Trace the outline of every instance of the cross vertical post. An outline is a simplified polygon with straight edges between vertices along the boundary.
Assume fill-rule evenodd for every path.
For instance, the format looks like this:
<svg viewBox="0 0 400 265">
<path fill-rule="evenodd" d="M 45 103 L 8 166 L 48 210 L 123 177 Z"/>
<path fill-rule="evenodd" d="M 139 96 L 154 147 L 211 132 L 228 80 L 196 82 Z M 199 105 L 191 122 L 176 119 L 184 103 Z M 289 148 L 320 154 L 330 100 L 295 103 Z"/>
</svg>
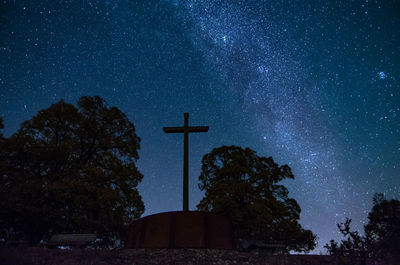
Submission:
<svg viewBox="0 0 400 265">
<path fill-rule="evenodd" d="M 188 175 L 189 175 L 188 171 L 188 167 L 189 153 L 188 148 L 189 143 L 188 139 L 189 133 L 188 128 L 189 130 L 188 119 L 188 113 L 184 113 L 184 155 L 183 176 L 183 211 L 188 211 L 189 206 L 188 205 Z"/>
<path fill-rule="evenodd" d="M 209 130 L 209 126 L 189 126 L 189 114 L 184 112 L 184 127 L 163 127 L 163 131 L 166 133 L 184 133 L 184 154 L 183 177 L 183 211 L 189 211 L 189 197 L 188 192 L 189 172 L 189 168 L 188 164 L 189 158 L 189 133 L 194 132 L 206 132 Z"/>
</svg>

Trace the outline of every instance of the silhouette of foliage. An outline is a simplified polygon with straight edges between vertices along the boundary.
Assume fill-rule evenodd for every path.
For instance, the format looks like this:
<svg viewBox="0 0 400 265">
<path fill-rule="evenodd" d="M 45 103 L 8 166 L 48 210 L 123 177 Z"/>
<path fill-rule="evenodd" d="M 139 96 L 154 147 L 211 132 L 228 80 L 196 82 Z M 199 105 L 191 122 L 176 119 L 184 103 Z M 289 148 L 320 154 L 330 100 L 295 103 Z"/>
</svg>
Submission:
<svg viewBox="0 0 400 265">
<path fill-rule="evenodd" d="M 387 264 L 398 264 L 400 260 L 400 202 L 397 200 L 385 200 L 383 194 L 376 193 L 373 199 L 374 206 L 368 216 L 368 224 L 364 226 L 364 234 L 360 235 L 357 231 L 350 231 L 351 219 L 348 219 L 343 223 L 337 225 L 340 231 L 346 238 L 339 243 L 332 240 L 325 247 L 331 255 L 342 257 L 350 257 L 351 264 L 365 264 L 367 260 L 370 260 Z"/>
<path fill-rule="evenodd" d="M 2 147 L 1 145 L 4 140 L 4 138 L 2 132 L 0 131 L 0 148 L 2 148 Z M 1 130 L 4 128 L 3 121 L 2 117 L 0 117 L 0 130 Z"/>
<path fill-rule="evenodd" d="M 4 139 L 2 132 L 0 131 L 0 148 L 3 149 L 3 146 L 2 146 Z M 4 128 L 3 121 L 2 117 L 0 117 L 0 130 L 1 130 Z"/>
<path fill-rule="evenodd" d="M 255 151 L 248 148 L 244 149 L 236 146 L 223 146 L 213 149 L 211 153 L 205 155 L 202 160 L 202 168 L 199 187 L 205 191 L 205 196 L 197 206 L 198 210 L 210 211 L 227 215 L 231 218 L 236 232 L 237 239 L 249 239 L 260 240 L 266 243 L 282 243 L 287 246 L 287 250 L 310 251 L 315 247 L 316 236 L 309 230 L 304 230 L 298 222 L 301 210 L 295 199 L 288 197 L 288 191 L 286 187 L 278 183 L 285 179 L 295 179 L 288 165 L 280 166 L 273 161 L 272 157 L 261 157 L 256 155 Z"/>
<path fill-rule="evenodd" d="M 103 99 L 97 97 L 82 97 L 78 103 L 78 107 L 61 101 L 41 111 L 30 120 L 23 123 L 18 131 L 9 138 L 5 138 L 1 151 L 0 211 L 2 228 L 9 236 L 22 237 L 28 240 L 31 245 L 36 244 L 44 237 L 56 233 L 81 233 L 96 232 L 101 236 L 103 244 L 110 244 L 119 240 L 126 226 L 135 219 L 139 218 L 144 211 L 144 205 L 136 187 L 143 177 L 136 167 L 140 138 L 136 135 L 134 126 L 117 107 L 108 107 Z"/>
</svg>

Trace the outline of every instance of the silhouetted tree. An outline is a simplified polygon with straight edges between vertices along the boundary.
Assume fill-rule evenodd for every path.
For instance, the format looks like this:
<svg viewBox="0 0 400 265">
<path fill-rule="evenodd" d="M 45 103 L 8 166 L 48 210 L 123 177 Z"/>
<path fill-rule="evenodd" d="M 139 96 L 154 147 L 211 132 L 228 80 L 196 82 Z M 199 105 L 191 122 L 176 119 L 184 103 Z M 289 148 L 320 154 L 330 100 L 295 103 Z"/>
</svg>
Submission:
<svg viewBox="0 0 400 265">
<path fill-rule="evenodd" d="M 1 131 L 4 127 L 3 122 L 3 120 L 1 116 L 0 119 L 0 144 L 3 140 L 3 135 Z"/>
<path fill-rule="evenodd" d="M 3 121 L 2 117 L 0 117 L 0 148 L 4 148 L 2 146 L 2 144 L 4 140 L 3 134 L 2 134 L 1 130 L 4 128 Z"/>
<path fill-rule="evenodd" d="M 399 264 L 400 260 L 400 202 L 397 200 L 385 200 L 383 194 L 375 194 L 373 199 L 374 205 L 371 212 L 368 215 L 368 224 L 364 226 L 364 234 L 360 235 L 357 231 L 350 231 L 351 219 L 348 219 L 343 223 L 337 225 L 340 231 L 346 239 L 342 240 L 340 244 L 332 240 L 325 247 L 331 255 L 342 257 L 349 257 L 348 261 L 353 264 L 365 264 L 367 259 L 378 262 L 384 262 L 384 264 Z"/>
<path fill-rule="evenodd" d="M 0 189 L 1 223 L 8 232 L 25 238 L 32 244 L 38 243 L 45 235 L 63 232 L 70 233 L 97 232 L 106 244 L 117 241 L 128 224 L 141 216 L 144 211 L 144 205 L 136 187 L 143 177 L 136 167 L 140 138 L 136 135 L 134 126 L 117 107 L 108 107 L 101 97 L 82 97 L 78 103 L 78 108 L 62 101 L 52 105 L 47 109 L 41 111 L 30 120 L 24 122 L 16 133 L 4 141 L 1 152 L 1 180 Z"/>
<path fill-rule="evenodd" d="M 248 148 L 244 149 L 234 146 L 223 146 L 213 149 L 211 153 L 205 155 L 202 160 L 202 168 L 199 187 L 205 191 L 205 196 L 197 206 L 199 210 L 210 211 L 227 215 L 232 219 L 237 239 L 252 239 L 261 240 L 267 243 L 274 243 L 279 242 L 288 246 L 287 250 L 307 251 L 314 249 L 316 237 L 310 230 L 304 230 L 298 222 L 301 210 L 295 199 L 289 198 L 287 188 L 278 183 L 285 179 L 295 179 L 288 165 L 280 166 L 273 161 L 272 157 L 260 157 L 252 150 Z"/>
</svg>

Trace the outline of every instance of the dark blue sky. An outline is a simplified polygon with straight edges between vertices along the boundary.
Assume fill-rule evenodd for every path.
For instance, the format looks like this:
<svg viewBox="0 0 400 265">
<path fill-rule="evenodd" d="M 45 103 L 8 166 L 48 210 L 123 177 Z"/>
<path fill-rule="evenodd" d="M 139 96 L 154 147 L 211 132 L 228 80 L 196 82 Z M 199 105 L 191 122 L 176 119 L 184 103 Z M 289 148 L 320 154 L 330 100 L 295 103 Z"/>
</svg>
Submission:
<svg viewBox="0 0 400 265">
<path fill-rule="evenodd" d="M 8 136 L 15 132 L 21 123 L 61 99 L 74 104 L 82 95 L 100 95 L 112 106 L 117 106 L 133 121 L 142 140 L 138 165 L 144 177 L 139 189 L 146 206 L 146 214 L 182 209 L 182 163 L 183 135 L 163 134 L 162 126 L 183 126 L 183 112 L 190 112 L 190 125 L 210 125 L 209 133 L 190 135 L 190 209 L 195 209 L 203 194 L 197 188 L 201 157 L 213 148 L 223 145 L 237 145 L 254 149 L 259 155 L 272 156 L 279 164 L 288 164 L 293 170 L 296 179 L 287 182 L 290 193 L 302 207 L 301 223 L 319 236 L 319 250 L 331 238 L 339 238 L 335 224 L 350 216 L 357 228 L 361 228 L 372 205 L 372 197 L 375 192 L 383 192 L 387 197 L 400 199 L 400 87 L 400 2 L 394 0 L 292 1 L 208 1 L 204 0 L 116 1 L 71 0 L 67 1 L 16 1 L 4 0 L 0 2 L 0 112 L 5 124 L 4 134 Z"/>
</svg>

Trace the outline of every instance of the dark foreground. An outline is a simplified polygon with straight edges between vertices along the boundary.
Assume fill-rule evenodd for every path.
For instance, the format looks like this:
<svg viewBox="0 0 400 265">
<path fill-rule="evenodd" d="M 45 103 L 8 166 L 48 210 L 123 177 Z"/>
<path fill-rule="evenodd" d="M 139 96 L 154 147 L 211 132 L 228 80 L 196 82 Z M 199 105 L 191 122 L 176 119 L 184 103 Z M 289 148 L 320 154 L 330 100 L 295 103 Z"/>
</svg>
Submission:
<svg viewBox="0 0 400 265">
<path fill-rule="evenodd" d="M 257 253 L 245 253 L 233 251 L 198 249 L 156 250 L 143 249 L 117 250 L 110 251 L 104 250 L 66 250 L 39 248 L 0 248 L 0 265 L 52 265 L 56 264 L 69 265 L 126 265 L 149 264 L 183 264 L 187 265 L 192 264 L 241 264 L 256 265 L 260 264 L 271 265 L 334 265 L 338 264 L 333 257 L 328 256 L 308 255 L 272 256 L 268 256 Z"/>
</svg>

